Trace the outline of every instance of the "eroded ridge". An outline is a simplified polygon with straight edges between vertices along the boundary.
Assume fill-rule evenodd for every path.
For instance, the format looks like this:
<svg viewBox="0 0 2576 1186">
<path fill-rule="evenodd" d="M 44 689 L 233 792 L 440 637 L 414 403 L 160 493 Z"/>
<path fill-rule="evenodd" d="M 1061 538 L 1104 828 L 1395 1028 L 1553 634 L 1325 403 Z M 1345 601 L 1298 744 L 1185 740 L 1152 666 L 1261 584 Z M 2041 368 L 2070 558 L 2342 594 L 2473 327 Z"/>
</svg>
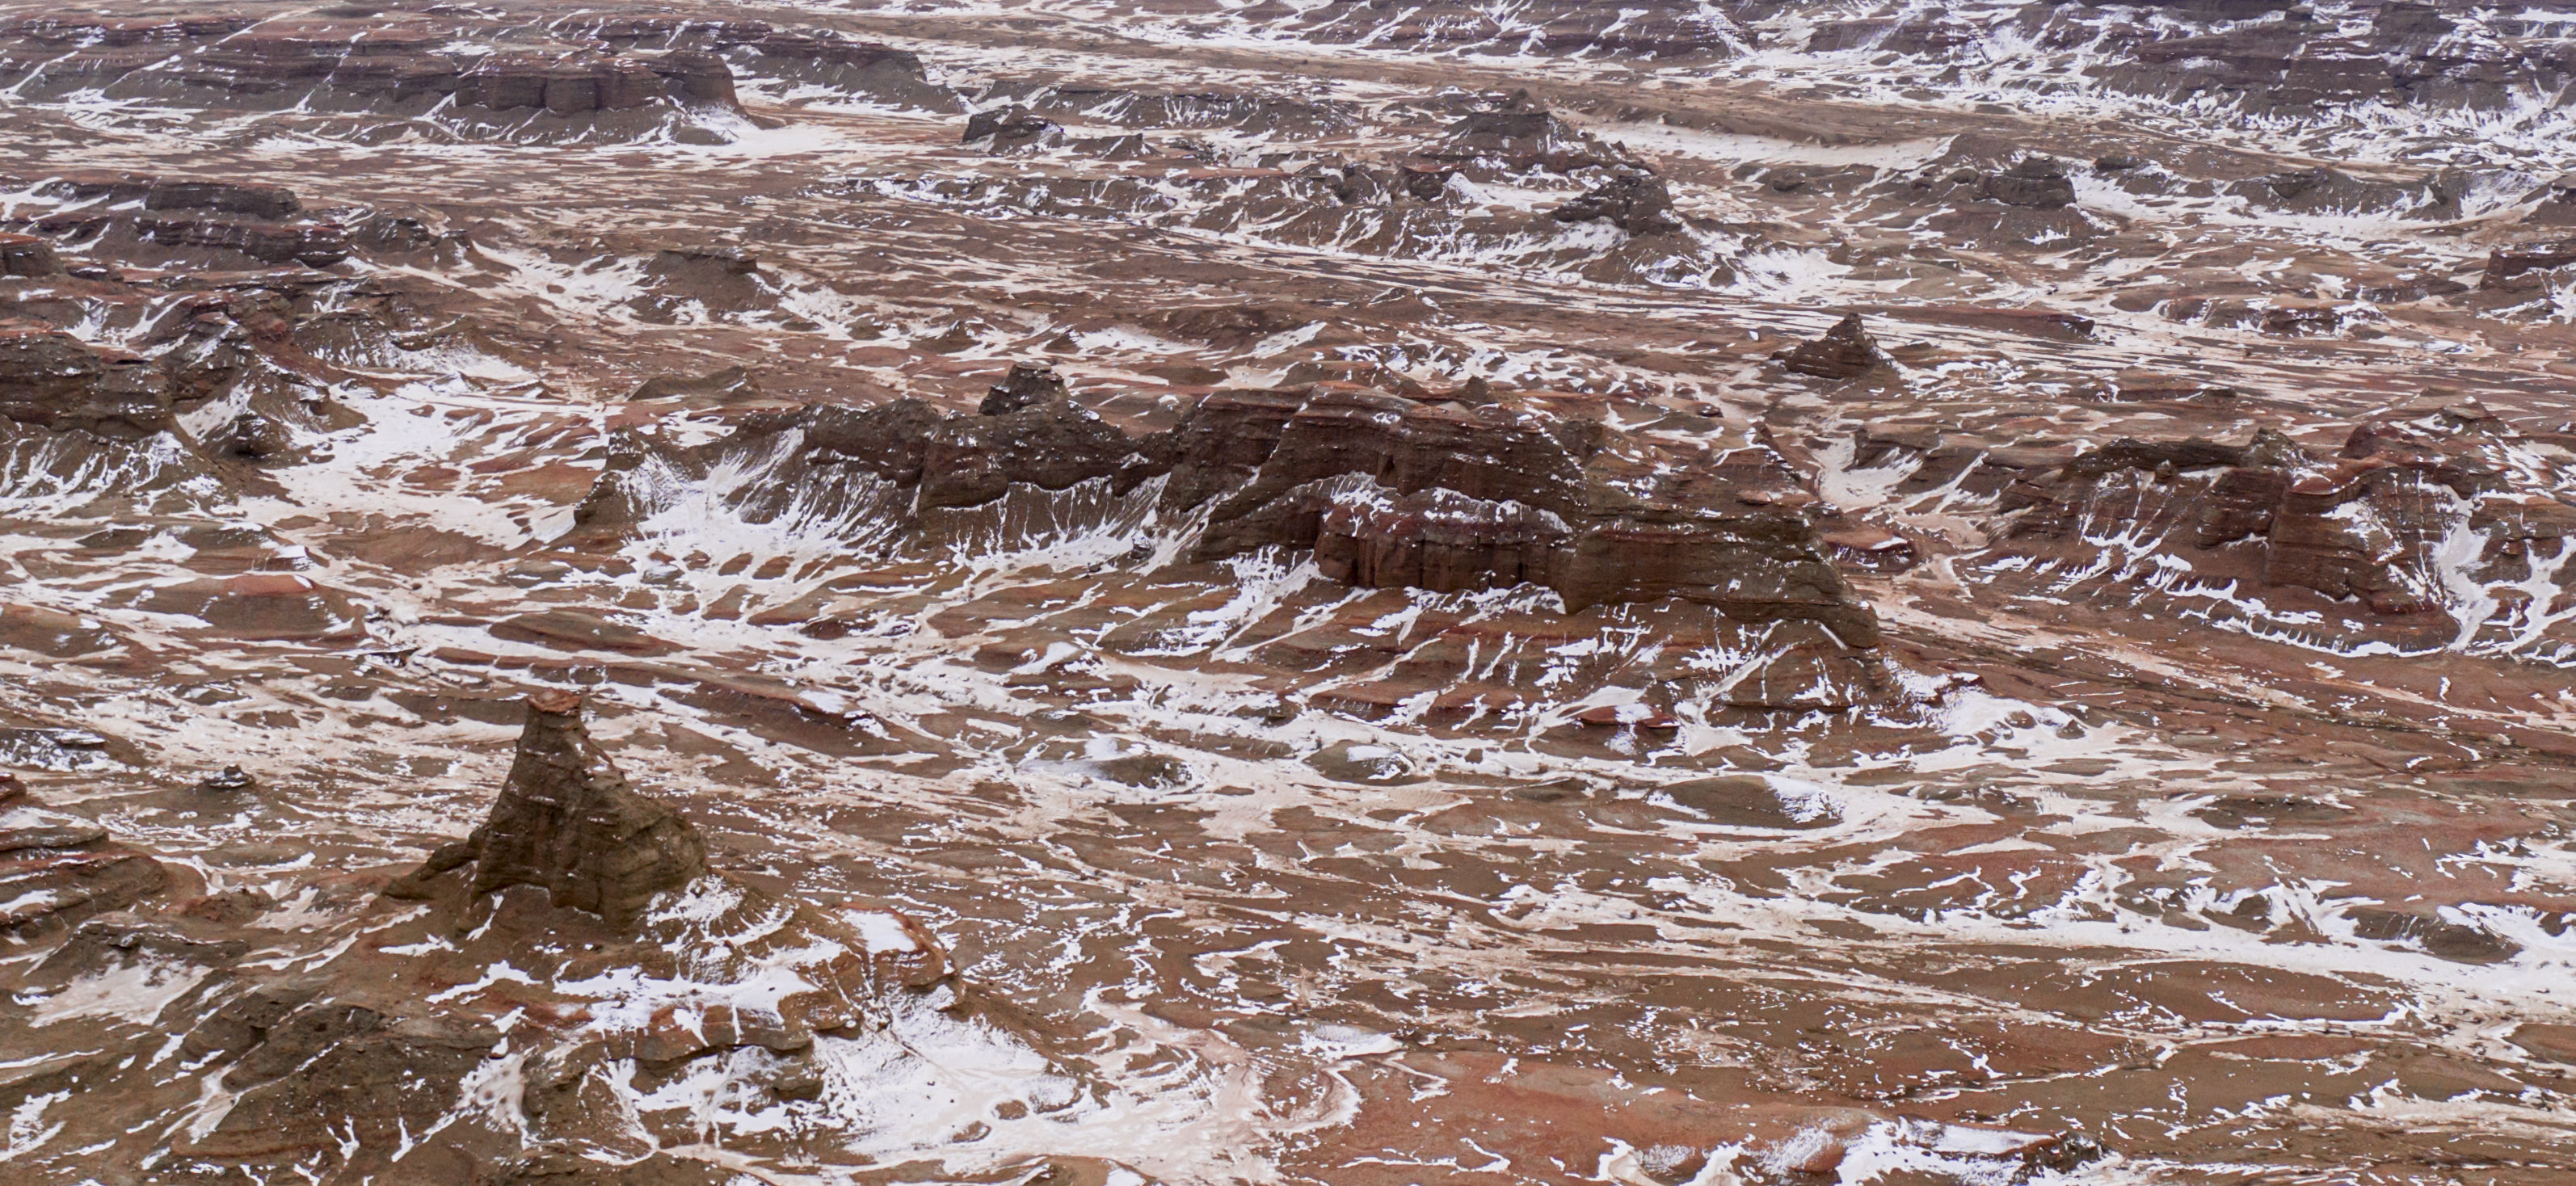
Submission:
<svg viewBox="0 0 2576 1186">
<path fill-rule="evenodd" d="M 139 1183 L 1610 1183 L 1703 1186 L 2293 1183 L 2542 1186 L 2567 1179 L 2576 491 L 2574 181 L 2563 115 L 2576 21 L 2451 4 L 1844 5 L 925 0 L 620 8 L 508 4 L 0 12 L 0 959 L 0 1180 Z"/>
</svg>

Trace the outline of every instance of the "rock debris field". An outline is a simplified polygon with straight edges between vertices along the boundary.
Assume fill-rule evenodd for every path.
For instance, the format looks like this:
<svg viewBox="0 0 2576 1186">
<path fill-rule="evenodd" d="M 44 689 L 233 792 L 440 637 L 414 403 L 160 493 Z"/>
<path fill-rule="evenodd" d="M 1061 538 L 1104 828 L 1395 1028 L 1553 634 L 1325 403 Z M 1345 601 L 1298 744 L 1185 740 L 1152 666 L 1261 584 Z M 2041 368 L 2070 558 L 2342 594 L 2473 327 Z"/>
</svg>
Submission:
<svg viewBox="0 0 2576 1186">
<path fill-rule="evenodd" d="M 2564 1186 L 2576 1162 L 2576 5 L 2250 0 L 1935 5 L 1884 0 L 950 0 L 0 5 L 0 1182 L 72 1186 L 1232 1186 Z"/>
</svg>

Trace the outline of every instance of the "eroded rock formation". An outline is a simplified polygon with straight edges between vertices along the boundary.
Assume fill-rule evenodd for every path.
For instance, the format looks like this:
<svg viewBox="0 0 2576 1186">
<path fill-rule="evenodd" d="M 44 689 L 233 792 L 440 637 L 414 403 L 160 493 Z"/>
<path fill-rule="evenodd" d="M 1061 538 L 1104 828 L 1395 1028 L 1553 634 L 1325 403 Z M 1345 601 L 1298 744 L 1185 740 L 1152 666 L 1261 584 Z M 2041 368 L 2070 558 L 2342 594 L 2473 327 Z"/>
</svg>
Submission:
<svg viewBox="0 0 2576 1186">
<path fill-rule="evenodd" d="M 611 760 L 587 735 L 578 695 L 544 691 L 531 696 L 514 763 L 486 823 L 468 840 L 441 849 L 406 884 L 408 888 L 471 862 L 471 894 L 478 897 L 516 884 L 543 888 L 556 905 L 585 910 L 619 922 L 635 918 L 659 895 L 680 890 L 707 872 L 705 842 L 692 825 L 663 803 L 632 789 Z"/>
<path fill-rule="evenodd" d="M 1844 380 L 1891 373 L 1893 369 L 1887 357 L 1866 329 L 1860 313 L 1847 314 L 1823 335 L 1780 352 L 1776 357 L 1781 367 L 1793 373 L 1832 380 Z"/>
<path fill-rule="evenodd" d="M 98 913 L 119 910 L 161 890 L 171 881 L 167 870 L 149 855 L 110 839 L 108 830 L 81 818 L 41 807 L 16 776 L 0 771 L 0 935 L 23 941 Z"/>
</svg>

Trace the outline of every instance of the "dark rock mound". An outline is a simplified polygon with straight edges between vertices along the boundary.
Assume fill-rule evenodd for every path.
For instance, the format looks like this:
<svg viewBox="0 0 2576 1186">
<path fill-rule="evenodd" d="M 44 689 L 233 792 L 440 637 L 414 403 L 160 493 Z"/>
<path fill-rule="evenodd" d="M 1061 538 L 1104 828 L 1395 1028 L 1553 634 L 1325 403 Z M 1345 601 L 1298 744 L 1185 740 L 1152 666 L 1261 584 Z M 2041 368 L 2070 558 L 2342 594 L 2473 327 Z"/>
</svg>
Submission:
<svg viewBox="0 0 2576 1186">
<path fill-rule="evenodd" d="M 991 388 L 979 406 L 977 414 L 985 416 L 1007 415 L 1023 411 L 1046 401 L 1066 398 L 1067 385 L 1061 375 L 1041 364 L 1017 363 L 1012 366 L 1002 383 Z"/>
<path fill-rule="evenodd" d="M 2010 205 L 2047 209 L 2060 208 L 2074 203 L 2076 197 L 2072 182 L 2061 162 L 2051 157 L 2033 154 L 2020 159 L 2004 171 L 1984 177 L 1981 181 L 1982 194 L 1990 199 Z"/>
<path fill-rule="evenodd" d="M 104 827 L 38 806 L 15 776 L 0 772 L 0 936 L 21 937 L 56 928 L 100 912 L 120 910 L 168 886 L 169 874 L 159 862 L 110 838 Z"/>
<path fill-rule="evenodd" d="M 967 145 L 981 147 L 995 154 L 1035 149 L 1062 143 L 1065 139 L 1064 129 L 1059 125 L 1034 114 L 1026 107 L 1010 106 L 977 112 L 969 118 L 962 140 Z"/>
<path fill-rule="evenodd" d="M 1774 357 L 1784 369 L 1794 373 L 1834 380 L 1853 379 L 1892 371 L 1892 366 L 1873 338 L 1866 332 L 1860 313 L 1848 313 L 1822 336 L 1780 352 Z"/>
<path fill-rule="evenodd" d="M 1661 177 L 1642 173 L 1623 173 L 1552 211 L 1549 216 L 1560 222 L 1574 223 L 1606 220 L 1632 235 L 1641 236 L 1677 233 L 1682 229 L 1668 186 Z"/>
<path fill-rule="evenodd" d="M 0 277 L 35 279 L 65 275 L 65 269 L 53 247 L 41 238 L 20 234 L 0 234 Z"/>
<path fill-rule="evenodd" d="M 930 81 L 918 54 L 875 42 L 857 41 L 829 29 L 781 28 L 762 21 L 738 21 L 669 16 L 585 16 L 563 19 L 550 27 L 558 33 L 605 42 L 622 49 L 704 50 L 721 56 L 743 75 L 821 87 L 880 102 L 944 112 L 956 112 L 963 107 L 954 91 Z"/>
<path fill-rule="evenodd" d="M 1434 160 L 1492 162 L 1514 171 L 1544 170 L 1565 173 L 1587 168 L 1629 164 L 1618 150 L 1569 124 L 1530 99 L 1526 92 L 1517 92 L 1501 109 L 1469 112 L 1448 127 L 1442 141 L 1422 154 Z"/>
<path fill-rule="evenodd" d="M 475 866 L 470 893 L 476 897 L 513 885 L 542 886 L 556 905 L 581 909 L 618 921 L 634 919 L 657 894 L 683 888 L 707 872 L 705 842 L 693 825 L 664 804 L 632 789 L 611 760 L 587 735 L 579 696 L 549 690 L 531 695 L 515 761 L 486 823 L 468 839 L 442 847 L 417 871 L 396 884 L 400 892 L 418 894 L 434 879 L 470 863 Z"/>
<path fill-rule="evenodd" d="M 1096 415 L 1059 396 L 1032 398 L 1020 404 L 1016 395 L 1005 403 L 1018 403 L 1014 411 L 945 420 L 924 435 L 919 505 L 924 509 L 977 506 L 1002 497 L 1013 483 L 1025 483 L 1057 491 L 1098 478 L 1109 478 L 1118 492 L 1128 491 L 1163 468 L 1139 452 L 1134 441 Z"/>
</svg>

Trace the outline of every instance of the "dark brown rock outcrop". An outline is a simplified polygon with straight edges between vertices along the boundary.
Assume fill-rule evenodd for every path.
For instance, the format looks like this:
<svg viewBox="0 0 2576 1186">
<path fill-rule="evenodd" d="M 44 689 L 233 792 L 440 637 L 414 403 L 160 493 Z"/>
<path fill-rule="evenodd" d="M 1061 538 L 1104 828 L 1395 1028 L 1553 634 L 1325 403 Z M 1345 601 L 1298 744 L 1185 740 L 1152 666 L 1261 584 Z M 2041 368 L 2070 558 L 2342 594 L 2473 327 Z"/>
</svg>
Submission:
<svg viewBox="0 0 2576 1186">
<path fill-rule="evenodd" d="M 1627 163 L 1621 152 L 1575 127 L 1529 99 L 1526 93 L 1518 93 L 1501 109 L 1470 112 L 1449 126 L 1443 140 L 1423 155 L 1441 161 L 1490 161 L 1516 171 L 1539 169 L 1560 172 Z"/>
<path fill-rule="evenodd" d="M 346 259 L 352 250 L 343 228 L 334 223 L 298 218 L 302 205 L 296 194 L 281 186 L 201 179 L 81 173 L 46 180 L 32 187 L 39 196 L 66 204 L 68 208 L 13 220 L 13 224 L 48 236 L 89 241 L 92 250 L 225 265 L 326 267 Z"/>
<path fill-rule="evenodd" d="M 474 866 L 469 892 L 475 898 L 516 884 L 542 887 L 556 906 L 579 908 L 618 922 L 635 919 L 658 894 L 681 889 L 707 872 L 705 842 L 693 825 L 664 804 L 633 789 L 606 754 L 587 735 L 578 695 L 546 690 L 531 695 L 515 761 L 486 823 L 468 839 L 441 848 L 417 871 L 397 884 L 397 893 L 419 894 L 436 878 L 469 863 Z"/>
<path fill-rule="evenodd" d="M 1288 418 L 1272 451 L 1243 486 L 1214 503 L 1196 555 L 1213 559 L 1267 546 L 1312 548 L 1326 576 L 1356 584 L 1466 591 L 1528 582 L 1558 591 L 1572 610 L 1608 603 L 1675 599 L 1715 606 L 1739 621 L 1809 620 L 1823 624 L 1850 646 L 1875 645 L 1877 625 L 1827 559 L 1806 504 L 1812 501 L 1780 458 L 1760 451 L 1693 455 L 1610 435 L 1598 421 L 1552 417 L 1516 401 L 1471 408 L 1431 405 L 1368 392 L 1319 388 Z"/>
<path fill-rule="evenodd" d="M 0 772 L 0 937 L 21 937 L 63 926 L 97 913 L 120 910 L 168 886 L 171 877 L 158 860 L 111 839 L 106 828 L 38 805 L 15 776 Z"/>
<path fill-rule="evenodd" d="M 783 28 L 760 21 L 715 20 L 666 16 L 584 16 L 557 21 L 551 28 L 561 34 L 604 42 L 625 49 L 697 50 L 718 55 L 746 75 L 825 87 L 892 104 L 949 112 L 962 109 L 956 93 L 929 80 L 919 55 L 881 43 L 853 40 L 829 29 Z"/>
<path fill-rule="evenodd" d="M 568 134 L 618 137 L 662 131 L 663 116 L 708 107 L 739 113 L 731 71 L 719 55 L 681 43 L 662 53 L 604 53 L 599 42 L 512 39 L 502 52 L 456 52 L 459 29 L 428 24 L 369 25 L 292 17 L 254 23 L 234 18 L 175 21 L 139 28 L 123 22 L 18 23 L 0 30 L 0 76 L 29 87 L 31 98 L 54 98 L 90 87 L 117 99 L 155 100 L 220 110 L 373 116 L 433 123 L 443 131 L 553 138 Z M 278 219 L 280 212 L 230 211 Z M 21 50 L 9 52 L 13 33 Z"/>
<path fill-rule="evenodd" d="M 145 359 L 89 346 L 71 335 L 41 324 L 0 320 L 0 416 L 23 424 L 56 430 L 82 430 L 105 436 L 131 438 L 158 432 L 170 424 L 162 374 Z"/>
<path fill-rule="evenodd" d="M 2478 288 L 2487 291 L 2538 290 L 2538 277 L 2524 279 L 2532 273 L 2546 273 L 2576 263 L 2576 241 L 2496 248 L 2492 251 L 2482 273 Z"/>
<path fill-rule="evenodd" d="M 2086 538 L 2109 536 L 2152 541 L 2160 553 L 2179 559 L 2202 587 L 2235 583 L 2240 590 L 2303 590 L 2386 619 L 2409 619 L 2438 636 L 2467 639 L 2550 610 L 2549 600 L 2569 594 L 2537 592 L 2533 581 L 2560 587 L 2551 558 L 2576 540 L 2576 508 L 2541 490 L 2519 489 L 2511 459 L 2517 436 L 2471 411 L 2447 412 L 2411 420 L 2377 420 L 2357 425 L 2338 452 L 2324 457 L 2279 433 L 2263 431 L 2242 447 L 2202 440 L 2122 441 L 2084 454 L 2054 472 L 2025 477 L 2004 490 L 2002 507 L 2018 516 L 2006 536 L 2012 549 L 2087 553 Z M 2555 643 L 2536 632 L 2519 645 Z"/>
<path fill-rule="evenodd" d="M 1822 336 L 1781 352 L 1775 357 L 1783 368 L 1794 373 L 1835 380 L 1852 379 L 1892 370 L 1891 364 L 1865 328 L 1860 313 L 1846 315 Z"/>
<path fill-rule="evenodd" d="M 1550 212 L 1550 218 L 1567 223 L 1606 221 L 1633 235 L 1642 236 L 1676 233 L 1682 229 L 1668 186 L 1661 178 L 1646 173 L 1623 173 Z"/>
<path fill-rule="evenodd" d="M 2062 162 L 2044 155 L 2030 155 L 2022 158 L 2001 172 L 1983 177 L 1981 184 L 1983 194 L 1992 200 L 2010 205 L 2052 209 L 2070 205 L 2075 201 L 2075 190 Z"/>
<path fill-rule="evenodd" d="M 1040 364 L 1017 363 L 1013 365 L 1002 382 L 989 389 L 978 409 L 978 415 L 989 416 L 1006 415 L 1022 411 L 1045 401 L 1066 398 L 1066 383 L 1060 374 Z"/>
<path fill-rule="evenodd" d="M 1065 136 L 1064 128 L 1054 122 L 1036 115 L 1024 106 L 1011 106 L 975 112 L 968 120 L 962 139 L 964 143 L 982 147 L 991 152 L 1003 153 L 1027 150 L 1063 142 Z"/>
<path fill-rule="evenodd" d="M 34 236 L 19 234 L 0 234 L 0 277 L 35 279 L 63 275 L 65 268 L 50 243 Z"/>
<path fill-rule="evenodd" d="M 1138 451 L 1138 443 L 1088 410 L 1058 396 L 1034 399 L 1012 412 L 947 419 L 925 434 L 919 504 L 924 509 L 975 506 L 998 499 L 1016 482 L 1056 491 L 1104 477 L 1121 493 L 1162 472 L 1164 465 Z"/>
</svg>

